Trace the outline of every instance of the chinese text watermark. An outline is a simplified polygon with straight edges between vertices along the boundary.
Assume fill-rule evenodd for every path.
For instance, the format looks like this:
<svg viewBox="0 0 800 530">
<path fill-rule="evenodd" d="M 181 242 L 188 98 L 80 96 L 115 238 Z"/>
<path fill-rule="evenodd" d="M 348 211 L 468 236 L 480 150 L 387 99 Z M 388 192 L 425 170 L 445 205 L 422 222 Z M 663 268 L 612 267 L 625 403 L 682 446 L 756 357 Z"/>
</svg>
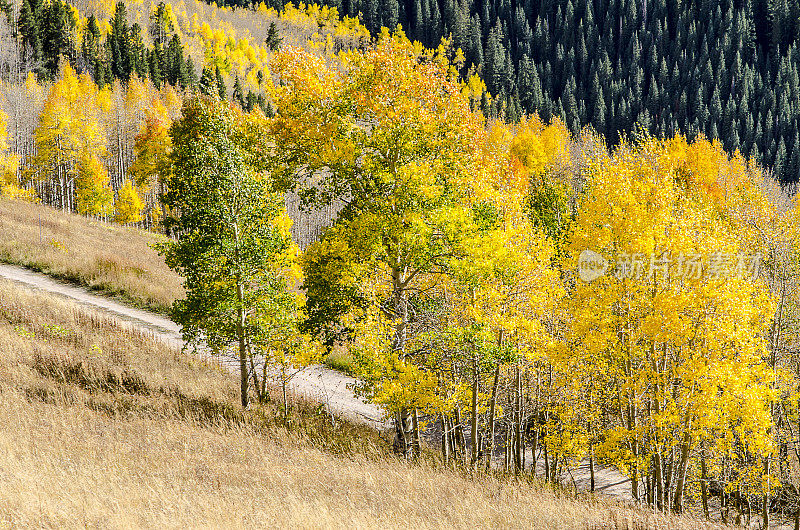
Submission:
<svg viewBox="0 0 800 530">
<path fill-rule="evenodd" d="M 579 277 L 585 282 L 590 282 L 608 273 L 616 279 L 631 279 L 638 280 L 646 278 L 677 278 L 688 280 L 733 278 L 746 279 L 754 279 L 758 276 L 761 263 L 761 254 L 757 252 L 752 254 L 716 252 L 706 256 L 699 253 L 685 253 L 672 254 L 668 252 L 655 254 L 619 252 L 614 259 L 608 260 L 593 250 L 585 250 L 579 255 L 578 266 Z"/>
</svg>

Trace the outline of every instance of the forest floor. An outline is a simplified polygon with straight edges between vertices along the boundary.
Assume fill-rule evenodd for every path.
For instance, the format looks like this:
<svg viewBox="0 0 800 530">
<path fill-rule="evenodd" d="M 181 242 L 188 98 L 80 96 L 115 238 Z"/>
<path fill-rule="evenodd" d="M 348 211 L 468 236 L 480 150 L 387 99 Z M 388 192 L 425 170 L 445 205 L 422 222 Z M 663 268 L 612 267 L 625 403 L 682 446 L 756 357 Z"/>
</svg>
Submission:
<svg viewBox="0 0 800 530">
<path fill-rule="evenodd" d="M 663 515 L 598 496 L 545 487 L 534 482 L 481 474 L 474 476 L 445 468 L 432 452 L 413 465 L 396 459 L 379 431 L 365 425 L 374 409 L 364 407 L 359 424 L 332 416 L 316 403 L 294 397 L 290 417 L 282 417 L 278 395 L 269 403 L 244 412 L 238 407 L 237 380 L 232 373 L 207 359 L 179 352 L 175 331 L 162 317 L 124 310 L 85 291 L 76 294 L 70 286 L 3 264 L 1 274 L 14 280 L 0 280 L 0 527 L 215 527 L 436 528 L 471 527 L 582 528 L 718 528 L 713 524 L 689 517 Z M 328 397 L 331 412 L 350 406 Z M 335 393 L 324 383 L 328 396 Z"/>
</svg>

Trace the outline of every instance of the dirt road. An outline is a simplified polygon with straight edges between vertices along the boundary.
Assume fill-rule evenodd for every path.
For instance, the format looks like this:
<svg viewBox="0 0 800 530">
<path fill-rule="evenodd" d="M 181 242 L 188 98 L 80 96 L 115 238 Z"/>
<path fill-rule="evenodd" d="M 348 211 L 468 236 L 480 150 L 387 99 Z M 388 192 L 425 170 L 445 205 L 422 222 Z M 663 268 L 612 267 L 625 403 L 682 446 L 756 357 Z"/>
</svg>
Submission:
<svg viewBox="0 0 800 530">
<path fill-rule="evenodd" d="M 128 306 L 101 296 L 94 295 L 86 289 L 57 281 L 45 275 L 12 265 L 0 264 L 0 277 L 22 284 L 29 288 L 55 294 L 92 308 L 112 314 L 131 326 L 146 329 L 163 340 L 178 347 L 183 347 L 179 325 L 160 315 Z M 301 394 L 317 401 L 329 408 L 330 412 L 356 422 L 364 423 L 377 428 L 385 428 L 386 424 L 382 412 L 377 406 L 363 401 L 356 397 L 350 389 L 355 381 L 353 378 L 322 366 L 316 365 L 295 373 L 290 384 L 291 391 L 295 394 Z M 238 373 L 238 358 L 221 359 L 221 363 L 232 371 Z"/>
</svg>

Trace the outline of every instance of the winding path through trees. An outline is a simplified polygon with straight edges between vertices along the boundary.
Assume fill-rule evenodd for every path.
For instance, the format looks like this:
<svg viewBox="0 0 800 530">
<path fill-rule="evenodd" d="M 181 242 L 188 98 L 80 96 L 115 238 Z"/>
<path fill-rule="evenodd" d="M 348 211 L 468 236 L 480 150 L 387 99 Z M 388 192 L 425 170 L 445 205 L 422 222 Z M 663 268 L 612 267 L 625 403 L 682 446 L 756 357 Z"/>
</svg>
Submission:
<svg viewBox="0 0 800 530">
<path fill-rule="evenodd" d="M 26 286 L 26 287 L 58 295 L 80 304 L 115 316 L 128 325 L 140 329 L 144 329 L 161 339 L 181 349 L 184 345 L 179 326 L 164 316 L 132 307 L 105 297 L 92 294 L 89 290 L 57 281 L 45 275 L 16 266 L 0 263 L 0 277 Z M 385 423 L 382 412 L 376 405 L 364 402 L 355 396 L 349 387 L 355 382 L 354 378 L 319 365 L 315 365 L 298 372 L 292 377 L 290 388 L 293 393 L 301 394 L 324 404 L 331 413 L 342 416 L 351 421 L 362 423 L 378 428 L 384 427 Z M 238 373 L 238 358 L 232 356 L 218 361 L 232 372 Z"/>
<path fill-rule="evenodd" d="M 132 307 L 105 297 L 92 294 L 89 290 L 57 281 L 45 275 L 21 267 L 0 263 L 0 277 L 23 285 L 29 288 L 61 296 L 80 304 L 115 316 L 129 326 L 149 331 L 155 336 L 179 348 L 184 346 L 179 326 L 164 316 Z M 389 428 L 388 423 L 378 406 L 367 403 L 355 396 L 351 388 L 356 379 L 320 365 L 315 365 L 298 372 L 292 377 L 290 388 L 293 393 L 302 395 L 324 404 L 332 414 L 379 429 Z M 596 491 L 620 498 L 630 499 L 630 480 L 615 469 L 597 467 L 595 471 Z M 563 478 L 565 485 L 575 484 L 581 491 L 589 488 L 589 468 L 585 462 Z M 238 374 L 238 359 L 233 356 L 218 361 L 228 370 Z"/>
</svg>

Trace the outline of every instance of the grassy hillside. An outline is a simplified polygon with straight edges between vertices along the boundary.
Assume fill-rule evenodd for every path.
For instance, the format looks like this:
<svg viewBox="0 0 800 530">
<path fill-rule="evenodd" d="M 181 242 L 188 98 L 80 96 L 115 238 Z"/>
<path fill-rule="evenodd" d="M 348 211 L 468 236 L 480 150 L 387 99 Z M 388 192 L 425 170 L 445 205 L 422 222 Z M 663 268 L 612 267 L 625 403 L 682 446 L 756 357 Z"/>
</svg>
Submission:
<svg viewBox="0 0 800 530">
<path fill-rule="evenodd" d="M 44 206 L 0 197 L 0 261 L 25 266 L 58 278 L 68 280 L 122 299 L 139 307 L 164 312 L 175 299 L 183 296 L 182 279 L 167 267 L 163 259 L 151 246 L 162 237 L 148 232 L 92 220 L 81 216 L 63 212 Z"/>
<path fill-rule="evenodd" d="M 637 528 L 701 528 L 703 524 L 693 519 L 656 516 L 591 498 L 572 499 L 569 494 L 551 492 L 534 485 L 484 477 L 476 480 L 442 468 L 435 461 L 413 466 L 393 459 L 377 433 L 330 419 L 310 405 L 297 404 L 287 429 L 270 404 L 243 414 L 237 408 L 236 380 L 213 365 L 182 356 L 145 334 L 136 333 L 96 313 L 44 295 L 31 293 L 5 281 L 0 284 L 0 524 L 15 527 L 156 527 L 428 527 Z"/>
</svg>

